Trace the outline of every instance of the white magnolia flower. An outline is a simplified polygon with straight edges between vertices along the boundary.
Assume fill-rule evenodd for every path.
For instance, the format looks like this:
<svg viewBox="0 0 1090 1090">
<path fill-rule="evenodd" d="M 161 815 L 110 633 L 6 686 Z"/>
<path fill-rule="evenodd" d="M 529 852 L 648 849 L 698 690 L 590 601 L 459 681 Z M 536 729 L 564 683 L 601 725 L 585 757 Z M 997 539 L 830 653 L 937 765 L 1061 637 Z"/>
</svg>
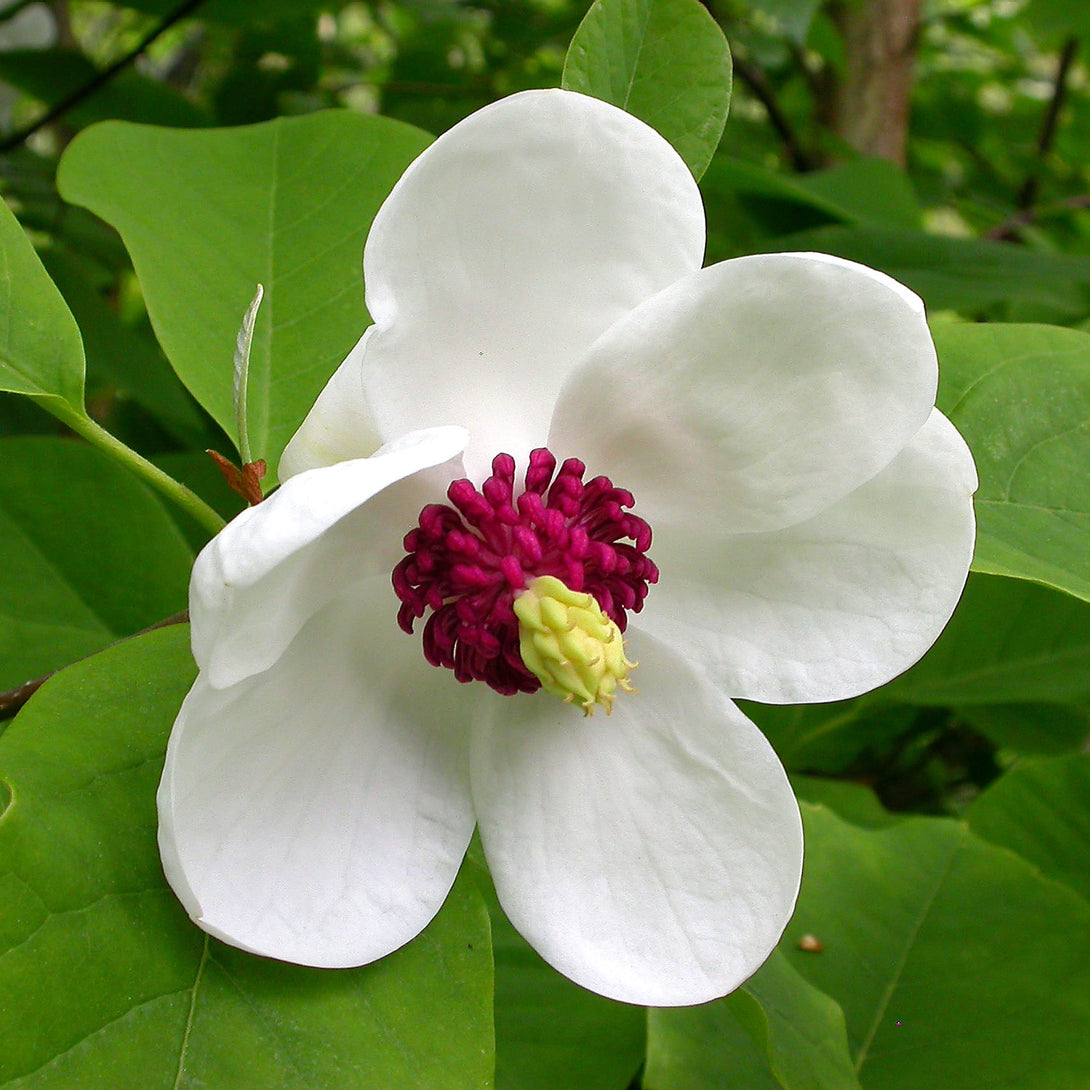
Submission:
<svg viewBox="0 0 1090 1090">
<path fill-rule="evenodd" d="M 190 590 L 194 653 L 201 671 L 174 728 L 159 796 L 163 866 L 184 905 L 204 930 L 244 949 L 313 966 L 368 964 L 414 938 L 443 904 L 477 823 L 499 897 L 512 922 L 548 961 L 579 984 L 613 998 L 654 1005 L 692 1004 L 728 993 L 755 971 L 778 940 L 795 903 L 803 853 L 798 807 L 771 746 L 729 698 L 800 703 L 848 698 L 885 682 L 922 656 L 950 616 L 964 582 L 974 542 L 972 457 L 953 427 L 935 410 L 936 360 L 919 299 L 884 274 L 814 253 L 746 257 L 701 269 L 705 229 L 699 191 L 683 162 L 653 130 L 616 108 L 570 92 L 534 90 L 482 109 L 439 139 L 407 170 L 374 221 L 363 261 L 372 326 L 330 381 L 283 457 L 279 492 L 237 517 L 198 557 Z M 613 714 L 580 715 L 595 699 Z"/>
</svg>

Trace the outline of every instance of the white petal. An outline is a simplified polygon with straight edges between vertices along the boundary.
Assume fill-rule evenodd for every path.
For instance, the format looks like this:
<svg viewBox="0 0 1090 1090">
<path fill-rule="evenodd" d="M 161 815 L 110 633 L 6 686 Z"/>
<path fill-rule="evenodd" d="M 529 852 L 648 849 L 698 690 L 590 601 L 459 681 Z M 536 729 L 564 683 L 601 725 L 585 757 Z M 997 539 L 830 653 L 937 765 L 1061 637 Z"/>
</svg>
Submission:
<svg viewBox="0 0 1090 1090">
<path fill-rule="evenodd" d="M 161 852 L 167 877 L 191 916 L 208 932 L 242 949 L 301 964 L 333 968 L 367 963 L 390 952 L 416 936 L 438 910 L 452 884 L 474 827 L 467 768 L 468 693 L 448 673 L 426 665 L 418 642 L 396 629 L 396 600 L 385 579 L 373 579 L 363 593 L 327 607 L 311 621 L 272 669 L 225 690 L 212 689 L 201 676 L 185 701 L 170 739 L 159 798 Z"/>
<path fill-rule="evenodd" d="M 420 431 L 388 445 L 369 458 L 354 460 L 296 475 L 260 504 L 244 511 L 207 545 L 196 560 L 190 587 L 193 654 L 208 685 L 226 687 L 270 666 L 314 612 L 347 587 L 381 571 L 388 575 L 403 553 L 400 544 L 426 502 L 441 501 L 447 482 L 463 474 L 457 458 L 468 437 L 461 428 L 449 427 Z"/>
<path fill-rule="evenodd" d="M 367 344 L 363 369 L 366 400 L 384 437 L 423 426 L 458 422 L 472 432 L 465 463 L 472 478 L 482 479 L 493 456 L 503 450 L 518 458 L 544 442 L 552 406 L 565 374 L 605 328 L 634 306 L 702 264 L 705 224 L 699 192 L 687 167 L 664 139 L 638 119 L 601 101 L 559 89 L 520 93 L 480 110 L 439 138 L 411 165 L 378 212 L 368 239 L 364 258 L 367 306 L 378 328 Z"/>
<path fill-rule="evenodd" d="M 917 661 L 940 634 L 961 595 L 973 550 L 975 527 L 971 497 L 977 482 L 971 454 L 951 423 L 935 409 L 924 428 L 883 473 L 816 518 L 781 531 L 716 539 L 670 532 L 657 536 L 654 554 L 662 572 L 639 623 L 704 663 L 714 681 L 732 695 L 773 703 L 818 702 L 850 698 L 885 683 Z"/>
<path fill-rule="evenodd" d="M 281 481 L 309 469 L 333 465 L 338 462 L 371 456 L 383 443 L 374 424 L 364 395 L 361 369 L 366 343 L 374 327 L 370 327 L 363 335 L 324 387 L 305 419 L 284 450 L 278 468 L 278 476 Z"/>
<path fill-rule="evenodd" d="M 512 922 L 548 962 L 582 986 L 617 1000 L 650 1005 L 689 1005 L 720 997 L 740 985 L 767 958 L 791 915 L 802 869 L 802 835 L 798 810 L 784 771 L 766 740 L 732 703 L 701 681 L 685 662 L 642 632 L 634 632 L 629 651 L 639 658 L 638 694 L 622 694 L 611 715 L 584 719 L 575 709 L 543 694 L 493 703 L 493 718 L 473 728 L 472 783 L 482 840 L 501 903 Z"/>
<path fill-rule="evenodd" d="M 659 294 L 607 331 L 562 390 L 548 444 L 558 457 L 578 456 L 592 473 L 604 473 L 636 496 L 637 513 L 651 521 L 728 533 L 775 529 L 811 517 L 881 470 L 922 426 L 935 402 L 937 359 L 919 299 L 892 279 L 859 265 L 817 254 L 774 254 L 739 258 L 704 269 Z"/>
</svg>

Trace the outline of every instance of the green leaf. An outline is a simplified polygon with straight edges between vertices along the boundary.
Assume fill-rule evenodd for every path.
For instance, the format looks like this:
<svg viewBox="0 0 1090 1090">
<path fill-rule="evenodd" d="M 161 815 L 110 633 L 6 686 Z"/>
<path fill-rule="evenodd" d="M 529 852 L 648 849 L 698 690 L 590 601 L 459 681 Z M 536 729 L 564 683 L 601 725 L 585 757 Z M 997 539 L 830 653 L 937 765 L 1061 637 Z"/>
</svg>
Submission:
<svg viewBox="0 0 1090 1090">
<path fill-rule="evenodd" d="M 739 1063 L 739 1053 L 746 1054 L 735 1038 L 740 1024 L 763 1055 L 774 1080 L 769 1084 L 788 1090 L 860 1090 L 848 1050 L 843 1012 L 834 1001 L 807 983 L 779 952 L 774 952 L 767 962 L 741 989 L 726 998 L 701 1007 L 650 1010 L 647 1085 L 663 1090 L 744 1085 L 765 1085 L 763 1066 L 750 1058 L 743 1068 Z"/>
<path fill-rule="evenodd" d="M 0 1086 L 29 1090 L 141 1086 L 149 1090 L 252 1089 L 354 1090 L 364 1084 L 390 1090 L 430 1087 L 475 1090 L 492 1085 L 491 968 L 486 911 L 471 880 L 460 879 L 439 916 L 417 940 L 372 967 L 340 971 L 311 970 L 255 957 L 210 940 L 191 924 L 164 882 L 157 853 L 155 795 L 167 733 L 193 675 L 186 629 L 179 627 L 151 633 L 66 670 L 42 689 L 0 741 L 0 775 L 12 799 L 0 823 L 0 997 Z"/>
<path fill-rule="evenodd" d="M 928 705 L 989 705 L 1018 702 L 1077 702 L 1090 695 L 1090 608 L 1082 601 L 1030 582 L 972 573 L 956 612 L 937 642 L 918 664 L 879 691 L 881 698 Z"/>
<path fill-rule="evenodd" d="M 1064 883 L 1090 901 L 1090 757 L 1085 752 L 1065 756 L 1020 763 L 990 786 L 968 809 L 965 817 L 973 831 L 990 842 L 1009 848 L 1037 866 L 1046 877 Z"/>
<path fill-rule="evenodd" d="M 844 772 L 866 750 L 884 745 L 903 734 L 911 725 L 917 710 L 909 705 L 888 705 L 864 698 L 827 704 L 805 705 L 762 705 L 740 700 L 739 705 L 768 738 L 786 767 L 833 773 Z"/>
<path fill-rule="evenodd" d="M 770 250 L 809 250 L 829 253 L 882 270 L 916 291 L 931 309 L 977 309 L 989 305 L 1014 301 L 1042 303 L 1080 317 L 1085 313 L 1087 288 L 1090 284 L 1090 259 L 1039 252 L 1007 243 L 932 235 L 917 231 L 882 229 L 866 226 L 829 226 L 773 238 L 763 248 Z"/>
<path fill-rule="evenodd" d="M 1022 754 L 1053 755 L 1080 748 L 1090 736 L 1090 711 L 1084 708 L 1054 703 L 1034 703 L 1033 702 L 960 707 L 956 709 L 958 715 L 999 747 Z"/>
<path fill-rule="evenodd" d="M 108 118 L 175 126 L 198 126 L 209 123 L 208 115 L 167 84 L 129 68 L 116 74 L 93 94 L 78 102 L 66 115 L 67 120 L 81 126 Z M 84 54 L 68 49 L 20 49 L 0 52 L 0 78 L 39 100 L 47 107 L 53 106 L 97 77 L 100 71 Z"/>
<path fill-rule="evenodd" d="M 11 438 L 0 441 L 0 591 L 0 688 L 10 688 L 62 666 L 184 609 L 193 552 L 157 498 L 127 471 L 85 444 L 53 438 Z"/>
<path fill-rule="evenodd" d="M 849 1053 L 843 1012 L 836 1002 L 806 982 L 778 950 L 738 992 L 724 1000 L 755 1039 L 766 1051 L 772 1069 L 784 1090 L 860 1090 Z"/>
<path fill-rule="evenodd" d="M 1090 34 L 1090 14 L 1083 0 L 1030 0 L 1023 12 L 1023 17 L 1029 26 L 1046 39 L 1056 40 L 1074 35 L 1079 37 Z"/>
<path fill-rule="evenodd" d="M 791 776 L 791 783 L 798 797 L 808 802 L 823 805 L 844 819 L 865 828 L 881 828 L 896 823 L 901 817 L 885 809 L 873 791 L 859 784 L 848 781 L 796 774 Z"/>
<path fill-rule="evenodd" d="M 866 1090 L 918 1090 L 922 1087 L 969 1090 L 997 1084 L 1015 1090 L 1054 1090 L 1086 1086 L 1090 1076 L 1090 906 L 1064 886 L 1045 880 L 1021 858 L 981 841 L 959 823 L 941 819 L 907 819 L 887 829 L 869 832 L 846 823 L 822 808 L 804 807 L 809 847 L 799 905 L 781 946 L 798 972 L 842 1006 L 855 1068 Z M 817 955 L 794 948 L 806 932 L 819 938 L 825 949 Z"/>
<path fill-rule="evenodd" d="M 772 1072 L 765 1052 L 742 1026 L 729 1007 L 721 1001 L 683 1009 L 649 1009 L 647 1013 L 648 1027 L 647 1057 L 643 1085 L 648 1090 L 734 1090 L 782 1090 L 782 1085 Z"/>
<path fill-rule="evenodd" d="M 998 324 L 941 325 L 934 329 L 942 379 L 939 404 L 956 425 L 973 451 L 981 482 L 975 501 L 979 535 L 973 565 L 979 571 L 1036 580 L 1090 601 L 1090 441 L 1090 334 L 1060 327 Z"/>
<path fill-rule="evenodd" d="M 59 401 L 62 410 L 83 417 L 84 356 L 79 330 L 66 304 L 45 270 L 21 227 L 6 204 L 0 200 L 0 346 L 0 390 L 29 395 L 54 412 Z"/>
<path fill-rule="evenodd" d="M 751 0 L 750 7 L 772 21 L 775 27 L 799 46 L 805 45 L 810 26 L 822 0 Z"/>
<path fill-rule="evenodd" d="M 324 384 L 369 323 L 362 299 L 360 256 L 372 218 L 395 181 L 431 138 L 420 131 L 386 118 L 330 111 L 234 129 L 180 131 L 110 122 L 86 130 L 71 144 L 62 160 L 58 179 L 64 198 L 85 206 L 119 229 L 134 262 L 158 339 L 182 381 L 229 435 L 234 435 L 235 417 L 232 395 L 233 355 L 238 328 L 258 282 L 267 290 L 255 333 L 249 381 L 249 429 L 255 456 L 267 459 L 271 475 L 281 452 Z"/>
<path fill-rule="evenodd" d="M 187 444 L 207 448 L 209 432 L 197 408 L 161 353 L 149 329 L 139 331 L 123 324 L 117 314 L 89 281 L 78 259 L 69 250 L 49 249 L 40 254 L 43 264 L 70 307 L 82 334 L 87 364 L 87 379 L 93 400 L 96 382 L 106 383 L 119 398 L 130 398 L 143 406 L 173 435 Z"/>
<path fill-rule="evenodd" d="M 470 849 L 470 861 L 490 911 L 495 978 L 496 1090 L 555 1090 L 565 1086 L 581 1090 L 627 1090 L 644 1057 L 646 1041 L 644 1008 L 613 1002 L 577 986 L 543 961 L 508 921 L 496 897 L 481 850 L 476 845 Z"/>
<path fill-rule="evenodd" d="M 674 146 L 699 180 L 717 147 L 725 125 L 731 94 L 731 62 L 729 48 L 720 28 L 699 0 L 595 0 L 572 40 L 564 66 L 562 86 L 616 105 L 651 125 Z"/>
</svg>

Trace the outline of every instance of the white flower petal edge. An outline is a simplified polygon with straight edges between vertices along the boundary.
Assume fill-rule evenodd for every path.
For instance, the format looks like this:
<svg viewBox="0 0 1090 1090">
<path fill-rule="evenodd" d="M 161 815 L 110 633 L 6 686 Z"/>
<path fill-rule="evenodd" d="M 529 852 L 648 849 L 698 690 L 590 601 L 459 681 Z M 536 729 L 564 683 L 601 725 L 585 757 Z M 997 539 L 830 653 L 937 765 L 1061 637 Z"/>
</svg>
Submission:
<svg viewBox="0 0 1090 1090">
<path fill-rule="evenodd" d="M 490 701 L 495 715 L 474 727 L 472 742 L 472 787 L 482 841 L 500 900 L 513 924 L 551 965 L 582 986 L 613 999 L 645 1005 L 690 1005 L 728 994 L 756 970 L 776 944 L 792 912 L 801 875 L 802 833 L 798 807 L 783 769 L 765 738 L 732 704 L 665 646 L 639 631 L 631 640 L 641 662 L 635 676 L 641 694 L 618 701 L 612 715 L 584 719 L 556 701 L 529 698 Z"/>
<path fill-rule="evenodd" d="M 242 512 L 203 549 L 196 561 L 189 590 L 193 653 L 207 685 L 224 688 L 271 666 L 306 621 L 345 587 L 380 572 L 388 576 L 401 554 L 401 537 L 413 525 L 424 503 L 441 495 L 448 481 L 462 474 L 458 457 L 467 442 L 467 432 L 454 426 L 416 431 L 384 447 L 369 458 L 352 460 L 292 477 L 263 502 Z"/>
<path fill-rule="evenodd" d="M 278 466 L 278 476 L 281 482 L 305 470 L 333 465 L 342 461 L 370 456 L 383 444 L 372 418 L 363 391 L 361 368 L 367 342 L 374 329 L 372 325 L 363 335 L 323 389 L 301 425 L 285 448 Z"/>
<path fill-rule="evenodd" d="M 377 214 L 365 247 L 366 303 L 377 328 L 366 344 L 362 366 L 366 401 L 384 439 L 417 428 L 457 421 L 472 432 L 465 464 L 471 479 L 482 480 L 494 455 L 503 450 L 520 459 L 545 438 L 551 409 L 563 378 L 599 334 L 630 309 L 703 263 L 704 217 L 700 194 L 686 164 L 658 133 L 629 114 L 599 100 L 559 89 L 522 92 L 480 110 L 439 138 L 408 168 Z"/>
<path fill-rule="evenodd" d="M 565 384 L 555 411 L 548 446 L 560 456 L 576 453 L 595 472 L 604 472 L 636 496 L 638 513 L 658 529 L 668 523 L 696 534 L 765 531 L 800 522 L 836 502 L 889 463 L 925 422 L 936 398 L 937 360 L 921 301 L 901 285 L 870 268 L 824 255 L 799 253 L 746 256 L 699 270 L 647 301 L 604 333 Z"/>
<path fill-rule="evenodd" d="M 665 576 L 649 598 L 639 624 L 703 663 L 714 683 L 735 696 L 771 703 L 804 703 L 846 699 L 878 687 L 908 668 L 928 650 L 951 616 L 965 582 L 976 538 L 971 496 L 978 484 L 972 456 L 954 426 L 936 409 L 922 430 L 886 469 L 841 501 L 809 521 L 772 533 L 694 540 L 672 531 L 657 535 L 654 554 Z"/>
<path fill-rule="evenodd" d="M 475 827 L 468 782 L 466 735 L 470 704 L 478 696 L 425 664 L 415 641 L 389 637 L 397 605 L 387 577 L 375 577 L 361 591 L 326 607 L 304 629 L 273 668 L 226 690 L 215 690 L 200 677 L 184 703 L 172 733 L 159 792 L 160 848 L 168 880 L 194 920 L 209 933 L 245 950 L 300 964 L 333 968 L 365 964 L 392 952 L 419 933 L 444 903 Z"/>
</svg>

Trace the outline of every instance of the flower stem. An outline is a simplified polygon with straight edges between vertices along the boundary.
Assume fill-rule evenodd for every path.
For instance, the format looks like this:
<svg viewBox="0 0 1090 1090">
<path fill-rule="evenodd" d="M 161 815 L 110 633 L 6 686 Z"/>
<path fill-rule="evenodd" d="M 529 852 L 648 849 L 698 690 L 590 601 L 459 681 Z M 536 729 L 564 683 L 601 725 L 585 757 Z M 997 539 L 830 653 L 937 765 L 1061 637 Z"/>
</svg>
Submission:
<svg viewBox="0 0 1090 1090">
<path fill-rule="evenodd" d="M 224 527 L 225 521 L 215 510 L 191 490 L 130 448 L 87 416 L 74 410 L 66 403 L 53 401 L 47 408 L 73 431 L 126 466 L 162 495 L 184 510 L 213 536 Z"/>
</svg>

